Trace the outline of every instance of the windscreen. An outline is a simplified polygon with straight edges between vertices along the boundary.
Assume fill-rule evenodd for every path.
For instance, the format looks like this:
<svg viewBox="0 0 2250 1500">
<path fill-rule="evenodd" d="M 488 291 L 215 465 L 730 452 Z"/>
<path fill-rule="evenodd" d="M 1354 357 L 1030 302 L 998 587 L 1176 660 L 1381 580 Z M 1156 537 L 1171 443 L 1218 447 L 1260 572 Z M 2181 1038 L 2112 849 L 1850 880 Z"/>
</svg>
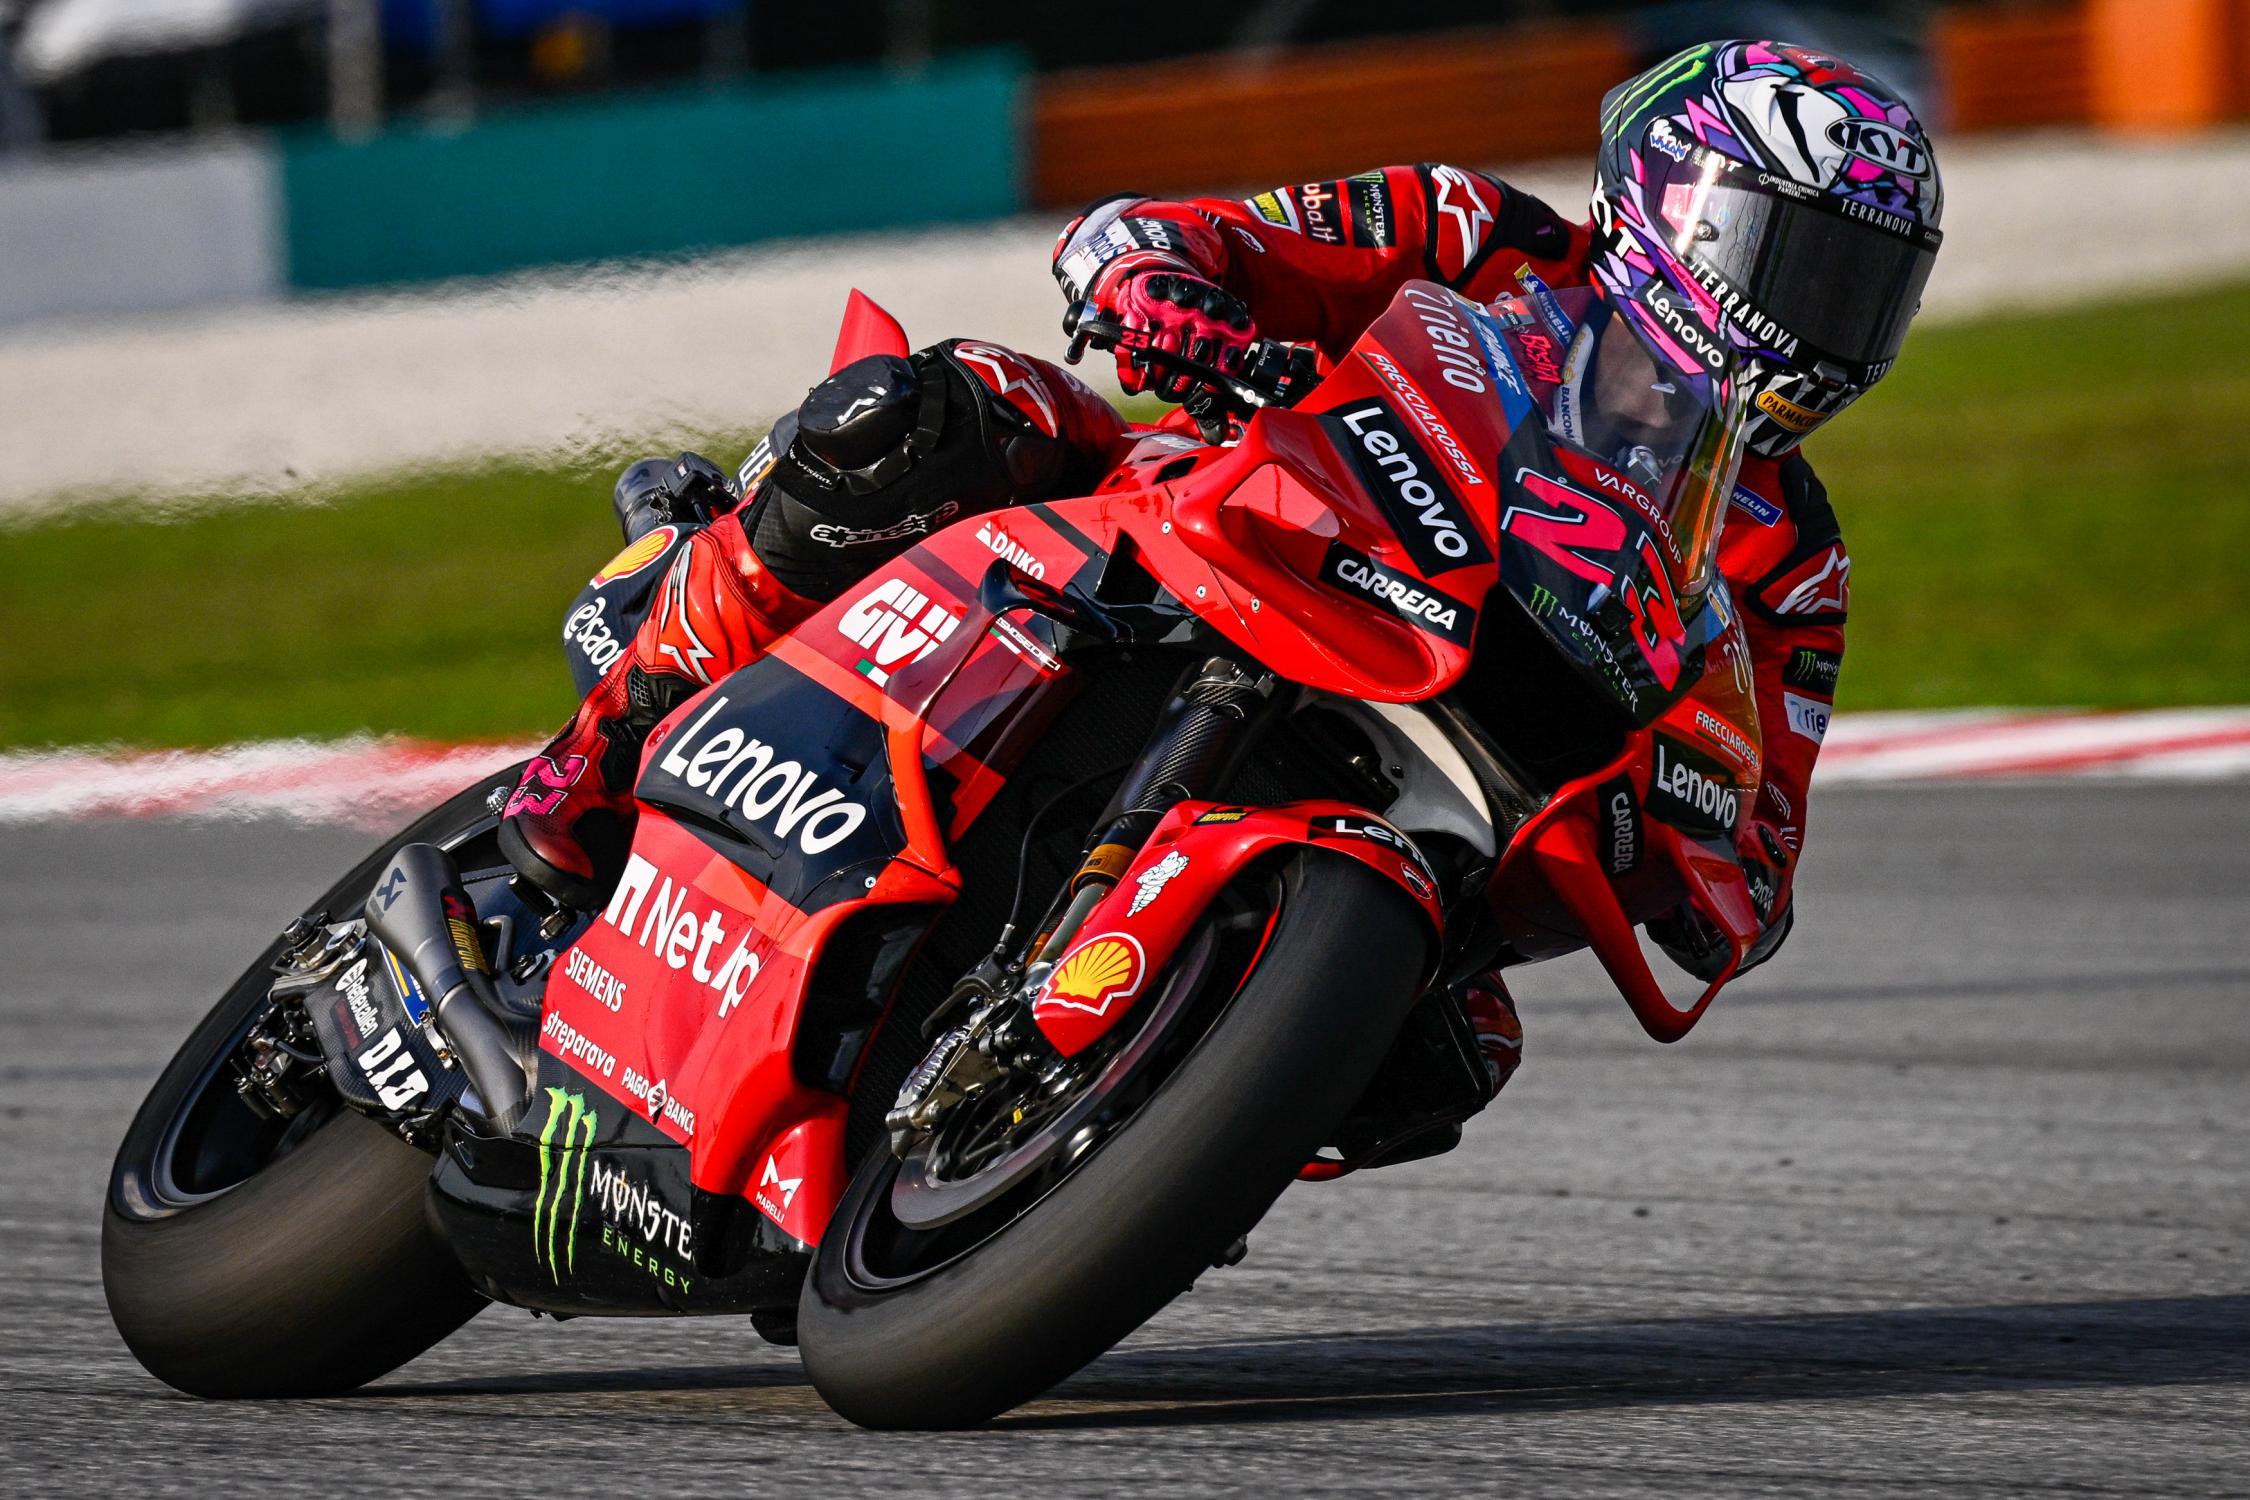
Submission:
<svg viewBox="0 0 2250 1500">
<path fill-rule="evenodd" d="M 1622 311 L 1609 300 L 1587 292 L 1572 296 L 1571 338 L 1545 395 L 1551 436 L 1631 480 L 1669 527 L 1679 566 L 1675 584 L 1683 595 L 1699 594 L 1708 584 L 1719 534 L 1743 451 L 1741 438 L 1748 383 L 1733 379 L 1729 359 L 1722 373 L 1690 374 L 1677 356 L 1678 339 L 1648 307 L 1636 304 Z"/>
</svg>

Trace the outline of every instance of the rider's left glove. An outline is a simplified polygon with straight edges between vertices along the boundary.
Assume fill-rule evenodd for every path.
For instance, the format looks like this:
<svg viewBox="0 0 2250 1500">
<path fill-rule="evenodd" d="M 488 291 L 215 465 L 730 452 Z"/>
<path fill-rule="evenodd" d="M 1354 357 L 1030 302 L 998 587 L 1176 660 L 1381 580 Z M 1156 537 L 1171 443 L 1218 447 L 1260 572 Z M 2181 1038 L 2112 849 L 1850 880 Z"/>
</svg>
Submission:
<svg viewBox="0 0 2250 1500">
<path fill-rule="evenodd" d="M 665 523 L 704 525 L 734 510 L 741 501 L 728 474 L 703 455 L 685 451 L 670 460 L 650 458 L 633 463 L 620 474 L 613 495 L 613 505 L 628 542 Z"/>
</svg>

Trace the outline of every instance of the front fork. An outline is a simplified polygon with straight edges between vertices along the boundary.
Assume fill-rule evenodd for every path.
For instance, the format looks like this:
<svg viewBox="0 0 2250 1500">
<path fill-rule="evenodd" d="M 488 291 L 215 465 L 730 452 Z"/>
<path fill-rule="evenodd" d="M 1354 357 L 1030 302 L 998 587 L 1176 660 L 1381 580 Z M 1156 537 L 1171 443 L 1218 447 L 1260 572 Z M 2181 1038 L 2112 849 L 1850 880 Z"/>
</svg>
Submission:
<svg viewBox="0 0 2250 1500">
<path fill-rule="evenodd" d="M 1057 1070 L 1064 1060 L 1037 1027 L 1028 1001 L 1092 912 L 1117 885 L 1164 814 L 1182 801 L 1209 798 L 1239 764 L 1276 701 L 1278 677 L 1215 655 L 1183 674 L 1149 738 L 1094 825 L 1074 873 L 1058 892 L 1026 942 L 1012 916 L 989 956 L 969 973 L 926 1025 L 931 1034 L 966 1011 L 966 1018 L 945 1031 L 907 1080 L 886 1120 L 894 1150 L 902 1156 L 955 1104 L 1010 1069 Z"/>
</svg>

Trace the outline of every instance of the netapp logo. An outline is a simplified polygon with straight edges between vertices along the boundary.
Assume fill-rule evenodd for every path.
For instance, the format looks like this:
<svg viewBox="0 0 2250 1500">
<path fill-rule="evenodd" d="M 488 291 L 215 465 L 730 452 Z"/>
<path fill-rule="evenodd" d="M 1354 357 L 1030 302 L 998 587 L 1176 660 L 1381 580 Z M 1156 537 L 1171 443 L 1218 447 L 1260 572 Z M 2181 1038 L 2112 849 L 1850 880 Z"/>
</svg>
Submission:
<svg viewBox="0 0 2250 1500">
<path fill-rule="evenodd" d="M 717 1014 L 723 1019 L 743 1000 L 763 967 L 752 947 L 759 937 L 747 919 L 737 917 L 733 935 L 719 910 L 698 911 L 689 903 L 690 886 L 684 881 L 676 883 L 645 857 L 629 854 L 626 869 L 603 915 L 603 921 L 676 971 L 684 970 L 718 997 Z M 735 938 L 731 951 L 725 947 L 731 934 Z"/>
<path fill-rule="evenodd" d="M 1648 801 L 1650 810 L 1683 830 L 1712 837 L 1728 835 L 1736 825 L 1740 810 L 1740 794 L 1715 762 L 1662 735 L 1654 736 L 1654 756 Z"/>
<path fill-rule="evenodd" d="M 1489 561 L 1490 555 L 1449 488 L 1438 478 L 1437 467 L 1408 433 L 1396 414 L 1381 401 L 1371 401 L 1356 409 L 1338 413 L 1331 429 L 1339 445 L 1351 456 L 1365 484 L 1404 543 L 1418 571 L 1427 574 Z"/>
<path fill-rule="evenodd" d="M 866 821 L 867 808 L 846 799 L 842 791 L 822 785 L 820 776 L 795 759 L 777 759 L 776 749 L 732 726 L 724 727 L 699 744 L 699 735 L 729 699 L 716 694 L 708 708 L 667 746 L 658 769 L 707 796 L 712 811 L 737 811 L 753 825 L 769 824 L 775 833 L 810 856 L 827 851 L 851 836 Z"/>
<path fill-rule="evenodd" d="M 1465 648 L 1474 637 L 1474 612 L 1465 604 L 1438 591 L 1420 579 L 1388 569 L 1341 543 L 1331 543 L 1322 568 L 1322 580 L 1373 601 L 1395 615 Z"/>
</svg>

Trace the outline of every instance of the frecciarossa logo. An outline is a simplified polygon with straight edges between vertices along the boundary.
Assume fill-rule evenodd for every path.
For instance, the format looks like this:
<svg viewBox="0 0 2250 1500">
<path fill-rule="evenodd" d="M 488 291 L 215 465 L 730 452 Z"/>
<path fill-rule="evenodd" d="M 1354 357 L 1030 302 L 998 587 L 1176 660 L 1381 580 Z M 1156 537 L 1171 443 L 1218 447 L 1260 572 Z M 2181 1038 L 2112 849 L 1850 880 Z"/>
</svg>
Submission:
<svg viewBox="0 0 2250 1500">
<path fill-rule="evenodd" d="M 826 852 L 852 836 L 867 821 L 867 809 L 824 780 L 822 775 L 733 724 L 704 733 L 730 701 L 726 694 L 714 694 L 710 703 L 667 744 L 656 768 L 700 796 L 708 813 L 720 816 L 731 814 L 811 856 Z"/>
</svg>

